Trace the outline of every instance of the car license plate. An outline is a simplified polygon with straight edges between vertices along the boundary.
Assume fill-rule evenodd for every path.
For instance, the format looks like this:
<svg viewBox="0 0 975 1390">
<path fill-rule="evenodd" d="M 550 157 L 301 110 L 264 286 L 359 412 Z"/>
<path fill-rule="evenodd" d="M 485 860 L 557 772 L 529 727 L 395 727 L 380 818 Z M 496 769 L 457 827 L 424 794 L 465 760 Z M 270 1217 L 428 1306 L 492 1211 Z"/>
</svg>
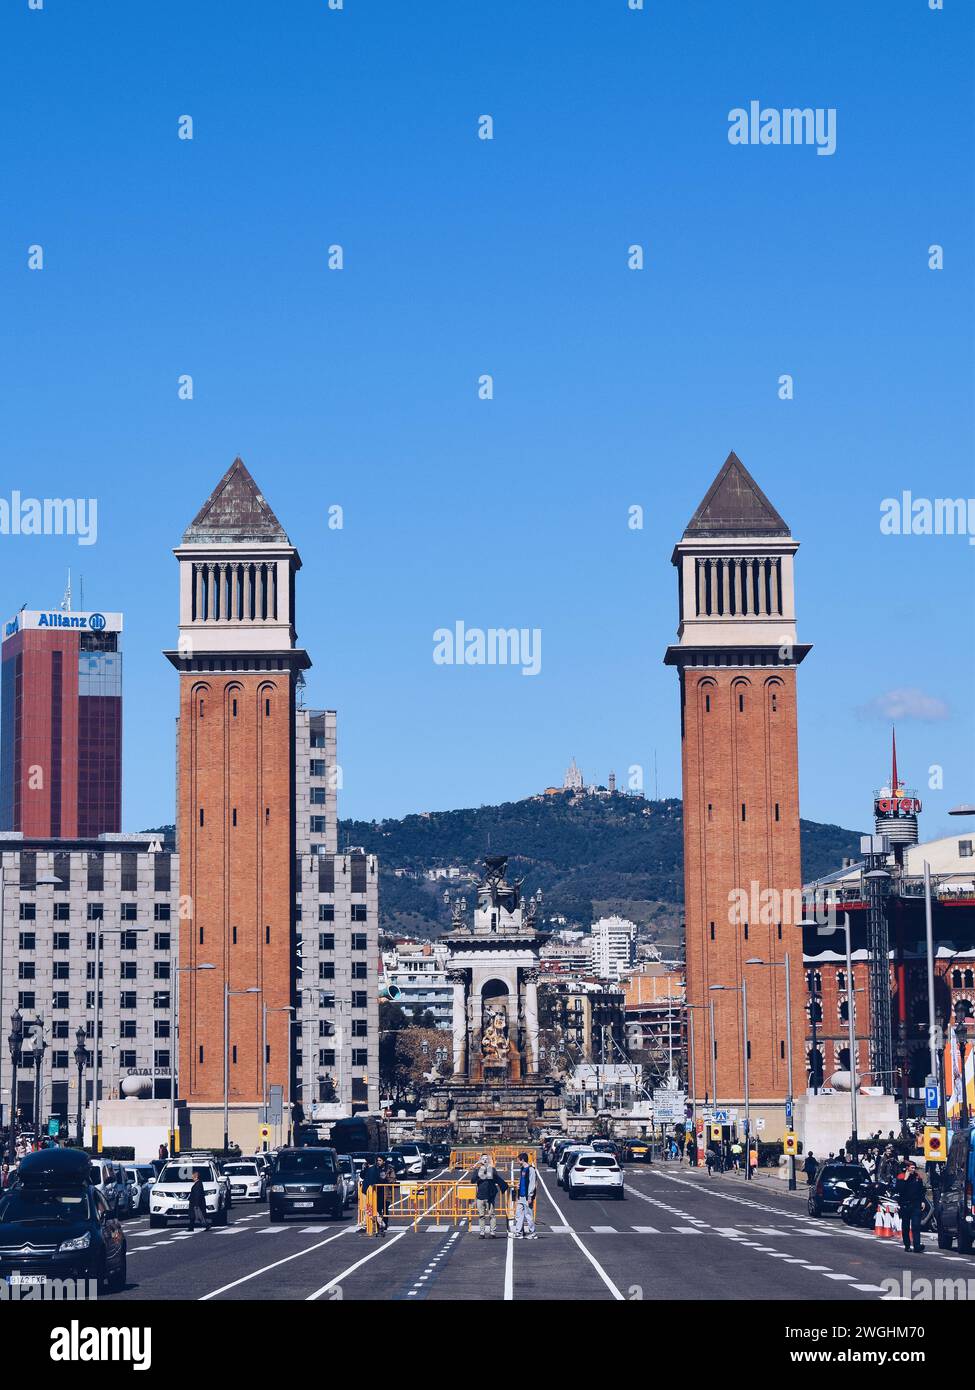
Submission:
<svg viewBox="0 0 975 1390">
<path fill-rule="evenodd" d="M 38 1274 L 33 1275 L 29 1274 L 12 1274 L 6 1277 L 9 1285 L 24 1286 L 31 1286 L 42 1285 L 46 1283 L 46 1276 Z"/>
<path fill-rule="evenodd" d="M 243 1196 L 246 1195 L 246 1187 L 233 1187 L 231 1190 L 233 1195 Z"/>
<path fill-rule="evenodd" d="M 315 1204 L 311 1201 L 298 1200 L 293 1202 L 294 1207 L 299 1208 L 311 1208 Z"/>
</svg>

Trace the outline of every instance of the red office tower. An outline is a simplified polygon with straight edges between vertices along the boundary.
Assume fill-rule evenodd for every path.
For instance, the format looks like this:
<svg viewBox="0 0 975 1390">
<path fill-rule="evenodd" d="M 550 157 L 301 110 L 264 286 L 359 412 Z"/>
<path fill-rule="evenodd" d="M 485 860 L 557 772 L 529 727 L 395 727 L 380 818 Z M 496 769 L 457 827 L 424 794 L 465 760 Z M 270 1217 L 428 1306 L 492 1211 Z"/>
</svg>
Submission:
<svg viewBox="0 0 975 1390">
<path fill-rule="evenodd" d="M 728 458 L 674 550 L 672 560 L 679 573 L 680 622 L 677 645 L 668 648 L 665 660 L 679 670 L 681 697 L 687 992 L 697 1039 L 694 1093 L 725 1106 L 741 1106 L 745 1090 L 741 980 L 747 983 L 749 1093 L 754 1113 L 768 1104 L 767 1138 L 782 1132 L 788 1083 L 785 954 L 790 957 L 793 1085 L 798 1096 L 807 1089 L 802 1037 L 805 1032 L 795 670 L 810 648 L 796 644 L 793 559 L 798 546 L 785 523 L 733 452 Z M 714 1067 L 709 1054 L 710 1003 L 714 1002 Z M 753 958 L 770 964 L 748 965 Z"/>
<path fill-rule="evenodd" d="M 301 560 L 243 463 L 237 458 L 193 521 L 175 552 L 180 564 L 180 634 L 178 651 L 165 653 L 180 672 L 178 775 L 178 844 L 180 856 L 180 1094 L 190 1108 L 194 1144 L 218 1142 L 222 1132 L 226 1065 L 230 1131 L 242 1144 L 255 1145 L 264 1085 L 288 1087 L 295 956 L 293 932 L 295 841 L 294 814 L 295 680 L 309 659 L 294 643 L 294 577 Z M 261 1052 L 266 1024 L 266 1072 Z"/>
<path fill-rule="evenodd" d="M 2 649 L 2 761 L 0 773 L 0 828 L 22 832 L 25 836 L 73 838 L 120 832 L 121 820 L 122 659 L 120 649 L 122 614 L 23 610 L 5 625 Z"/>
</svg>

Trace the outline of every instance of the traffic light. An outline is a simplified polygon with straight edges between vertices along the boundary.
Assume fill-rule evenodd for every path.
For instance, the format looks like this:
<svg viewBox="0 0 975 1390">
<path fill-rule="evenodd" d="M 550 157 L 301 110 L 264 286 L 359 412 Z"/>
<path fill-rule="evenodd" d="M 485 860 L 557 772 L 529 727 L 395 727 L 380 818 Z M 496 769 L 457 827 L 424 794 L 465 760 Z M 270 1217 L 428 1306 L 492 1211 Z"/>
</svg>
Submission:
<svg viewBox="0 0 975 1390">
<path fill-rule="evenodd" d="M 785 1155 L 794 1157 L 797 1153 L 797 1135 L 792 1131 L 786 1131 L 783 1140 L 783 1150 Z"/>
<path fill-rule="evenodd" d="M 927 1161 L 945 1161 L 947 1154 L 947 1148 L 946 1131 L 944 1127 L 932 1126 L 924 1126 L 924 1156 Z"/>
</svg>

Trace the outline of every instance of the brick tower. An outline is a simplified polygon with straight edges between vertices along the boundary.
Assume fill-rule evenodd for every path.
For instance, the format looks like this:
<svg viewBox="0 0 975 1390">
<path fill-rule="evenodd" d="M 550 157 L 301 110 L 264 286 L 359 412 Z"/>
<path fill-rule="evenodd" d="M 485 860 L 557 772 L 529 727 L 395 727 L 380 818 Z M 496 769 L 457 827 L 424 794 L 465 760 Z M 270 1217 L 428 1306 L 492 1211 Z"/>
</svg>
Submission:
<svg viewBox="0 0 975 1390">
<path fill-rule="evenodd" d="M 165 654 L 181 673 L 178 754 L 178 841 L 180 856 L 179 1078 L 181 1103 L 189 1106 L 194 1145 L 222 1143 L 225 1096 L 224 1018 L 228 1018 L 226 1059 L 231 1137 L 254 1146 L 265 1082 L 289 1089 L 291 1016 L 286 1010 L 295 1003 L 293 918 L 295 859 L 294 772 L 296 676 L 311 663 L 295 642 L 294 579 L 301 562 L 297 552 L 239 457 L 218 483 L 175 549 L 180 569 L 179 648 Z M 267 1044 L 266 1076 L 260 1059 L 265 1008 Z"/>
<path fill-rule="evenodd" d="M 739 1107 L 744 1097 L 741 979 L 746 976 L 748 1001 L 749 1087 L 753 1117 L 767 1104 L 765 1138 L 782 1134 L 787 1080 L 784 954 L 790 955 L 794 1089 L 800 1097 L 807 1087 L 803 1047 L 805 990 L 803 985 L 796 698 L 796 669 L 810 647 L 797 645 L 792 562 L 799 543 L 737 457 L 731 452 L 671 556 L 679 577 L 679 640 L 664 657 L 680 676 L 684 836 L 687 1003 L 705 1008 L 693 1014 L 697 1040 L 695 1094 Z M 714 1001 L 715 1043 L 714 1087 L 708 1047 L 708 1002 Z M 739 993 L 711 992 L 712 985 L 735 986 Z M 754 957 L 774 966 L 745 965 Z"/>
</svg>

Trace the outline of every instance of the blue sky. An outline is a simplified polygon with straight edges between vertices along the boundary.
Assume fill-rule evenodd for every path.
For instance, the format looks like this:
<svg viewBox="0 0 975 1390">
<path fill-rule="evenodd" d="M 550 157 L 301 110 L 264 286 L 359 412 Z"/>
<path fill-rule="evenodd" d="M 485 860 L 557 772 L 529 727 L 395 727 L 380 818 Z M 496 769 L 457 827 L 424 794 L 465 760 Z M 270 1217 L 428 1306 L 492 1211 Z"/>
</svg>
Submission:
<svg viewBox="0 0 975 1390">
<path fill-rule="evenodd" d="M 550 0 L 436 2 L 212 0 L 205 4 L 9 0 L 0 23 L 5 176 L 0 223 L 0 495 L 98 497 L 98 541 L 0 535 L 0 610 L 57 604 L 69 564 L 90 608 L 125 611 L 125 828 L 172 819 L 176 675 L 159 653 L 176 640 L 177 568 L 170 549 L 235 454 L 243 456 L 301 553 L 298 636 L 313 658 L 306 701 L 338 709 L 344 815 L 376 817 L 519 798 L 558 780 L 573 754 L 589 779 L 656 761 L 660 795 L 680 794 L 678 680 L 661 662 L 677 622 L 672 547 L 732 447 L 802 541 L 797 564 L 800 639 L 814 644 L 800 674 L 800 784 L 803 815 L 863 827 L 888 761 L 890 707 L 916 712 L 897 721 L 900 768 L 925 799 L 924 834 L 949 833 L 948 806 L 975 798 L 971 705 L 973 548 L 965 537 L 880 535 L 880 501 L 886 496 L 973 497 L 973 6 L 958 0 L 933 13 L 925 1 L 703 4 L 690 0 Z M 433 664 L 433 631 L 456 623 L 542 629 L 542 672 Z M 729 145 L 728 112 L 755 99 L 765 106 L 835 107 L 838 149 Z M 630 244 L 646 247 L 646 269 L 627 270 Z M 330 244 L 344 247 L 344 270 L 326 269 Z M 44 270 L 26 269 L 30 245 L 44 246 Z M 177 399 L 180 374 L 193 374 L 194 400 Z M 494 400 L 477 399 L 480 374 L 494 376 Z M 930 244 L 944 245 L 944 270 L 928 269 Z M 480 115 L 494 117 L 494 140 L 476 138 Z M 646 509 L 643 531 L 627 528 L 630 505 Z M 926 789 L 931 765 L 943 767 L 944 791 Z M 794 400 L 777 398 L 782 373 L 794 376 Z M 176 138 L 183 114 L 194 118 L 193 141 Z M 328 529 L 331 505 L 344 507 L 344 529 Z"/>
</svg>

